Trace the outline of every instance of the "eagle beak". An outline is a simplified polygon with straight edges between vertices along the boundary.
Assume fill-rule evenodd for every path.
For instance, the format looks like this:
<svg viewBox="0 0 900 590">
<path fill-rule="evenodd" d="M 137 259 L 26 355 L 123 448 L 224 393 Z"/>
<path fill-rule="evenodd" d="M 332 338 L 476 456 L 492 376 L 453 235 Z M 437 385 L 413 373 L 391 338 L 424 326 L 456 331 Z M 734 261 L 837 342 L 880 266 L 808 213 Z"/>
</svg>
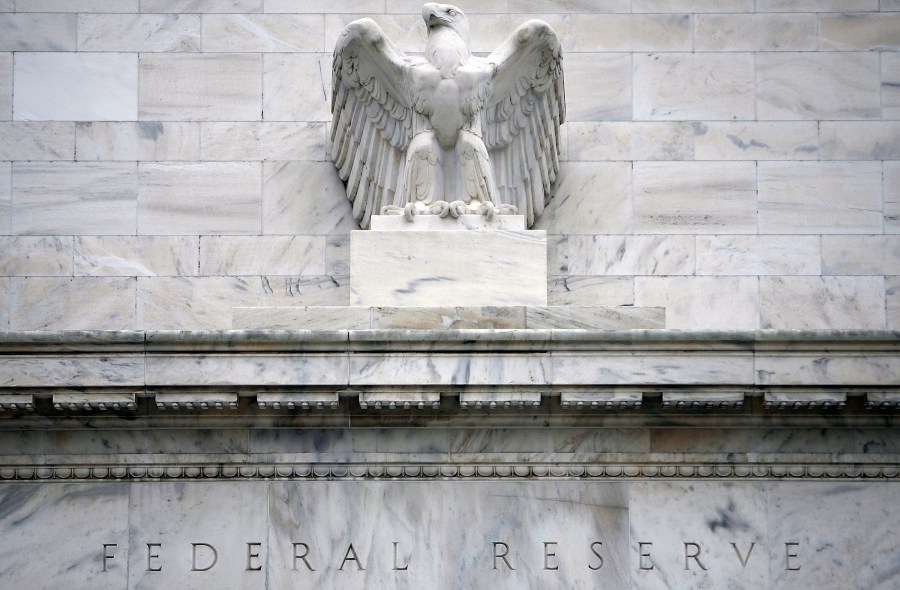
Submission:
<svg viewBox="0 0 900 590">
<path fill-rule="evenodd" d="M 428 27 L 435 25 L 447 24 L 439 15 L 439 6 L 435 3 L 426 3 L 423 7 L 422 11 L 423 19 Z"/>
</svg>

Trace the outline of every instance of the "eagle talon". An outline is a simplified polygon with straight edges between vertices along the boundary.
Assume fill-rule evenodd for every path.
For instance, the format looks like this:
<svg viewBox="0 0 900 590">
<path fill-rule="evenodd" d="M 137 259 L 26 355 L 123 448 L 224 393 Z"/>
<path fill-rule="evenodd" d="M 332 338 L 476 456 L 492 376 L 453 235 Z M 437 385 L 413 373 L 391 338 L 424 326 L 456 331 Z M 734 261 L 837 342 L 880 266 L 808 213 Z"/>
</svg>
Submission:
<svg viewBox="0 0 900 590">
<path fill-rule="evenodd" d="M 450 210 L 449 212 L 451 217 L 456 218 L 467 213 L 467 205 L 463 200 L 458 200 L 453 202 L 449 204 Z"/>
<path fill-rule="evenodd" d="M 417 211 L 414 203 L 408 203 L 403 210 L 405 218 L 408 222 L 412 222 L 414 217 L 417 213 Z"/>
<path fill-rule="evenodd" d="M 433 215 L 437 215 L 442 218 L 445 218 L 448 214 L 450 210 L 450 204 L 445 201 L 440 200 L 432 203 L 425 211 L 426 214 Z"/>
</svg>

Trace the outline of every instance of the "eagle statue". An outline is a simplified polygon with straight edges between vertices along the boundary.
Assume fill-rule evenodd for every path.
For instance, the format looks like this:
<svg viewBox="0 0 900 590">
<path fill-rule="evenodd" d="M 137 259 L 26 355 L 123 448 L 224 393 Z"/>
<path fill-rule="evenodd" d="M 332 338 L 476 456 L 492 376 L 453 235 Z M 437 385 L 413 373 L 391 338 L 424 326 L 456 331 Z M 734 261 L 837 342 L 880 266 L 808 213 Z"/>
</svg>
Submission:
<svg viewBox="0 0 900 590">
<path fill-rule="evenodd" d="M 559 169 L 560 128 L 565 116 L 564 84 L 560 43 L 550 25 L 538 20 L 527 21 L 487 58 L 473 56 L 469 49 L 469 26 L 465 14 L 455 6 L 428 2 L 422 9 L 428 35 L 425 56 L 406 56 L 371 19 L 359 19 L 347 25 L 336 44 L 333 61 L 332 110 L 329 151 L 353 205 L 354 216 L 361 228 L 368 228 L 372 214 L 403 214 L 410 222 L 417 213 L 457 217 L 464 214 L 521 214 L 530 228 L 547 203 Z"/>
</svg>

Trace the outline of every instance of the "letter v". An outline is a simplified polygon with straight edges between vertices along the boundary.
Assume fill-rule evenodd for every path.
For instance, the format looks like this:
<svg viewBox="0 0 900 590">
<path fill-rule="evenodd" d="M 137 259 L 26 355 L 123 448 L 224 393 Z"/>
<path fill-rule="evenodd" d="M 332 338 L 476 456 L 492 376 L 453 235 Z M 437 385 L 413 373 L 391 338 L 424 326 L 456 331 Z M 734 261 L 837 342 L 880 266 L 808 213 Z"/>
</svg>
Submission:
<svg viewBox="0 0 900 590">
<path fill-rule="evenodd" d="M 750 547 L 746 556 L 746 557 L 742 556 L 735 542 L 730 542 L 735 551 L 742 566 L 745 568 L 748 562 L 753 550 L 755 546 L 755 542 L 751 543 Z"/>
</svg>

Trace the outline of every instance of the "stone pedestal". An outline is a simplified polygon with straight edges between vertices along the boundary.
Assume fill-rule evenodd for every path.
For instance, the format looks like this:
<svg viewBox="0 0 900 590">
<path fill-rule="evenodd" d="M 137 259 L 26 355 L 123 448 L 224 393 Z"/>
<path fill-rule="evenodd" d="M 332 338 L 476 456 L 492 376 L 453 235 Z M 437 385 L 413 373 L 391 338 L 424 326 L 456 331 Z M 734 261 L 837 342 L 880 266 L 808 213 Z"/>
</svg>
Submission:
<svg viewBox="0 0 900 590">
<path fill-rule="evenodd" d="M 491 222 L 480 216 L 458 219 L 443 219 L 432 216 L 415 217 L 413 223 L 400 216 L 374 216 L 370 230 L 351 232 L 351 301 L 353 305 L 366 306 L 432 307 L 441 306 L 545 306 L 547 302 L 547 260 L 546 231 L 526 230 L 523 216 L 500 216 Z"/>
</svg>

